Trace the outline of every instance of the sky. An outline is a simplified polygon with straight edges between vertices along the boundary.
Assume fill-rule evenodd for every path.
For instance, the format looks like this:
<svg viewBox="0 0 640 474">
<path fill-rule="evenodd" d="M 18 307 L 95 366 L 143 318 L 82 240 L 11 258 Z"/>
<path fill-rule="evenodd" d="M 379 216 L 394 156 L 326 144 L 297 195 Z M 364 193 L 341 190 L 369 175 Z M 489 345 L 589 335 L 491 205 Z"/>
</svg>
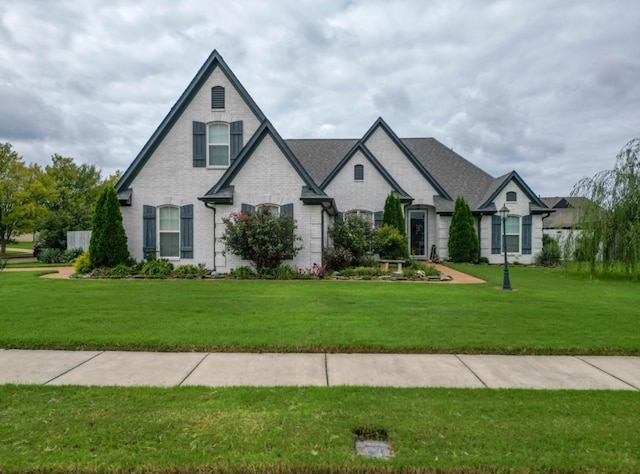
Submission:
<svg viewBox="0 0 640 474">
<path fill-rule="evenodd" d="M 580 179 L 614 167 L 616 154 L 632 139 L 640 136 L 640 3 L 636 0 L 530 0 L 508 1 L 472 0 L 371 0 L 231 0 L 0 0 L 0 143 L 10 142 L 27 163 L 49 164 L 54 153 L 99 167 L 104 178 L 129 166 L 212 51 L 217 50 L 283 138 L 360 138 L 380 115 L 401 138 L 432 136 L 496 178 L 515 169 L 538 196 L 567 196 Z"/>
</svg>

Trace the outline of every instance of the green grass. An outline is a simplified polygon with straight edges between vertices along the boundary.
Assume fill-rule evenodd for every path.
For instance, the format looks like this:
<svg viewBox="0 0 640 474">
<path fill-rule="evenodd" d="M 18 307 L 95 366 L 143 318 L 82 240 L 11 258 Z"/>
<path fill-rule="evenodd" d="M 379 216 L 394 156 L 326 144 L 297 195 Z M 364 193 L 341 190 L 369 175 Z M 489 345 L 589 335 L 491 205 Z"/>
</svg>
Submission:
<svg viewBox="0 0 640 474">
<path fill-rule="evenodd" d="M 500 290 L 503 268 L 490 266 L 457 266 L 487 280 L 487 284 L 457 285 L 399 282 L 329 281 L 137 280 L 43 280 L 30 273 L 0 272 L 0 347 L 21 348 L 156 350 L 165 351 L 278 351 L 494 353 L 525 354 L 640 354 L 640 284 L 621 281 L 589 280 L 588 276 L 563 271 L 515 266 L 511 268 L 512 292 Z"/>
<path fill-rule="evenodd" d="M 246 467 L 249 472 L 319 472 L 324 468 L 385 472 L 413 467 L 442 472 L 638 472 L 640 468 L 640 397 L 630 392 L 413 389 L 371 388 L 168 388 L 106 388 L 1 386 L 0 399 L 0 471 L 127 471 L 164 472 Z M 354 454 L 355 429 L 385 430 L 396 456 L 388 460 L 365 459 Z"/>
</svg>

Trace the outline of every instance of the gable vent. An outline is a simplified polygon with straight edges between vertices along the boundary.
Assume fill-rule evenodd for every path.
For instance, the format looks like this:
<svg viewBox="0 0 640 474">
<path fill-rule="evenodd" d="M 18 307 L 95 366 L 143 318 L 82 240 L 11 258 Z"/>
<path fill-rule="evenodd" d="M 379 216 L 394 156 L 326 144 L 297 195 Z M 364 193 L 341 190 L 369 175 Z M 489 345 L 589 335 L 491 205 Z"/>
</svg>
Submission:
<svg viewBox="0 0 640 474">
<path fill-rule="evenodd" d="M 211 88 L 211 109 L 225 109 L 225 91 L 224 87 L 220 86 L 216 86 Z"/>
</svg>

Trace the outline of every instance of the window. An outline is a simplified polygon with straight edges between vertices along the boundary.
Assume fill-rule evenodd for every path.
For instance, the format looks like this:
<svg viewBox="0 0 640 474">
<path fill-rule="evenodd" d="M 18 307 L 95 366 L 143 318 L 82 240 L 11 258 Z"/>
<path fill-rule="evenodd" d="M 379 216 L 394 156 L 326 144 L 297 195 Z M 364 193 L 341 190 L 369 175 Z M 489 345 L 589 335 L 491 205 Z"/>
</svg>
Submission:
<svg viewBox="0 0 640 474">
<path fill-rule="evenodd" d="M 357 181 L 363 181 L 364 177 L 364 167 L 362 164 L 358 164 L 354 166 L 354 180 Z"/>
<path fill-rule="evenodd" d="M 208 125 L 208 165 L 215 167 L 224 167 L 229 166 L 229 125 L 225 123 L 213 123 Z"/>
<path fill-rule="evenodd" d="M 506 245 L 507 253 L 520 253 L 520 217 L 516 216 L 508 216 L 506 220 L 506 226 L 505 224 L 506 234 Z"/>
<path fill-rule="evenodd" d="M 506 201 L 509 202 L 516 202 L 517 200 L 517 196 L 516 192 L 512 191 L 508 191 L 506 195 Z"/>
<path fill-rule="evenodd" d="M 167 257 L 180 258 L 180 213 L 178 207 L 171 206 L 159 207 L 159 243 L 160 257 L 167 258 Z"/>
<path fill-rule="evenodd" d="M 274 216 L 278 216 L 279 214 L 279 206 L 274 204 L 261 204 L 256 206 L 256 210 L 262 210 L 269 213 Z"/>
<path fill-rule="evenodd" d="M 225 109 L 225 89 L 220 86 L 214 86 L 211 90 L 211 109 Z"/>
</svg>

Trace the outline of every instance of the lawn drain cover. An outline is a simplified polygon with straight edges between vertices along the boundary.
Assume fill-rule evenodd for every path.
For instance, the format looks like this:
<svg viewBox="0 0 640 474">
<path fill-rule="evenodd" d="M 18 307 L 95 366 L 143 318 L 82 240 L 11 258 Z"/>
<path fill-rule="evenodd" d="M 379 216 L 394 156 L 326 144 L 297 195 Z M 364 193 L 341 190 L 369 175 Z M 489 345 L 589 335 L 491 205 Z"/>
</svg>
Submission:
<svg viewBox="0 0 640 474">
<path fill-rule="evenodd" d="M 355 440 L 355 450 L 358 455 L 370 458 L 375 458 L 380 459 L 393 457 L 393 449 L 389 442 L 377 440 Z"/>
<path fill-rule="evenodd" d="M 355 446 L 355 451 L 358 455 L 370 458 L 374 458 L 381 459 L 393 457 L 394 454 L 392 446 L 388 439 L 388 434 L 386 430 L 382 428 L 357 427 L 352 431 L 356 435 Z"/>
</svg>

